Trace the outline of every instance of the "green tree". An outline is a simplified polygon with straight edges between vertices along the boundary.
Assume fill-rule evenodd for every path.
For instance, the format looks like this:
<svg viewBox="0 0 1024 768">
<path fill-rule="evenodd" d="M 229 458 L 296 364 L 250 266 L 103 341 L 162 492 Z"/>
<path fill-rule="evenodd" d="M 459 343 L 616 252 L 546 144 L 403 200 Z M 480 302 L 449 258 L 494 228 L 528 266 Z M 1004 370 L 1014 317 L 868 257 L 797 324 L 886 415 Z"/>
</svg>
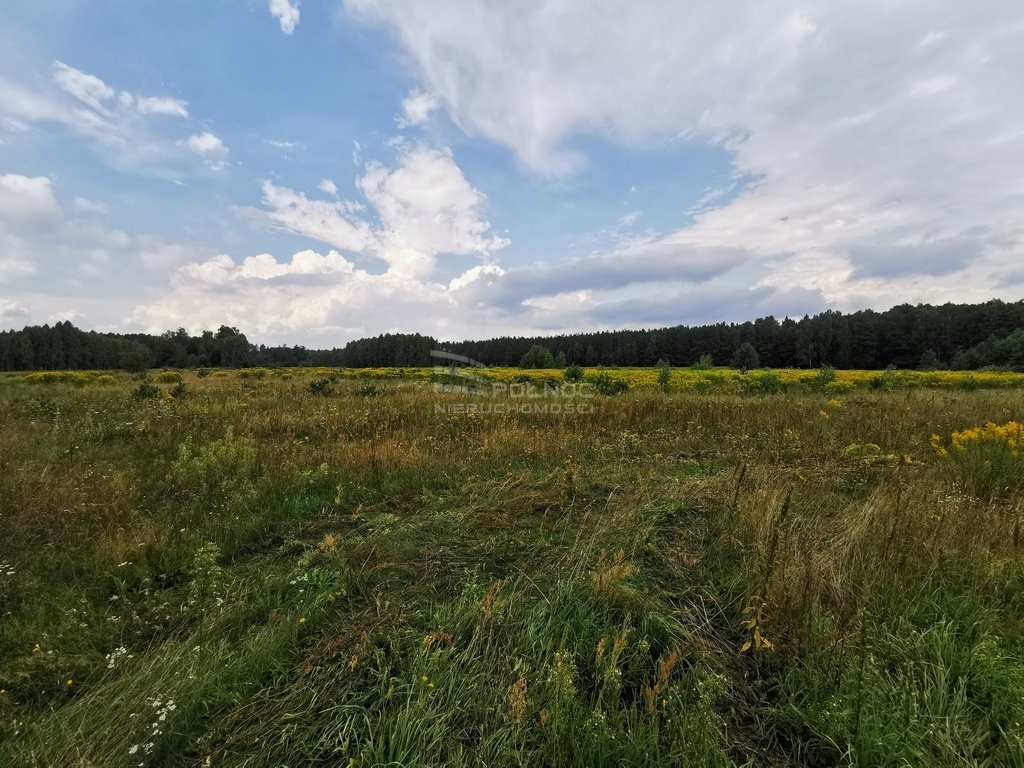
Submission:
<svg viewBox="0 0 1024 768">
<path fill-rule="evenodd" d="M 696 361 L 690 366 L 694 370 L 709 370 L 714 368 L 714 361 L 711 355 L 707 354 L 702 354 L 697 361 Z"/>
<path fill-rule="evenodd" d="M 563 375 L 566 382 L 579 382 L 584 380 L 584 369 L 578 365 L 574 364 L 566 367 Z"/>
<path fill-rule="evenodd" d="M 754 347 L 748 342 L 744 342 L 737 349 L 733 356 L 731 365 L 743 373 L 747 372 L 751 369 L 759 367 L 760 362 L 758 354 Z"/>
<path fill-rule="evenodd" d="M 124 347 L 121 352 L 119 364 L 122 369 L 129 372 L 140 372 L 149 368 L 152 363 L 152 354 L 149 349 L 141 344 L 129 342 Z"/>
<path fill-rule="evenodd" d="M 933 349 L 927 349 L 922 355 L 918 366 L 919 370 L 926 371 L 933 371 L 937 370 L 942 366 L 937 354 Z"/>
<path fill-rule="evenodd" d="M 668 391 L 671 379 L 672 368 L 670 362 L 660 358 L 656 365 L 658 381 L 663 393 Z"/>
<path fill-rule="evenodd" d="M 520 367 L 525 368 L 551 368 L 555 367 L 555 359 L 550 349 L 540 344 L 531 347 L 521 360 Z"/>
</svg>

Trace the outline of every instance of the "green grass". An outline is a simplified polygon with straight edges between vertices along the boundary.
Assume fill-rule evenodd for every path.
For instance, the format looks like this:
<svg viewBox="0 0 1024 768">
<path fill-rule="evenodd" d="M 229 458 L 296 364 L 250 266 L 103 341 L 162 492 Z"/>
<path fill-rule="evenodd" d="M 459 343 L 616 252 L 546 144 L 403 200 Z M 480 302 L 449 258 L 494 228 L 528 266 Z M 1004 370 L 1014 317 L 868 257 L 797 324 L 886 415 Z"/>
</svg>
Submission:
<svg viewBox="0 0 1024 768">
<path fill-rule="evenodd" d="M 1019 483 L 1002 482 L 999 494 L 978 495 L 929 439 L 989 422 L 1021 421 L 1024 393 L 1019 390 L 858 389 L 841 396 L 805 389 L 636 389 L 587 401 L 594 407 L 576 414 L 439 414 L 434 405 L 474 398 L 431 390 L 429 382 L 337 380 L 330 392 L 310 392 L 311 376 L 199 376 L 184 372 L 184 393 L 132 396 L 140 382 L 125 376 L 36 383 L 17 376 L 0 377 L 0 765 L 24 766 L 721 765 L 1024 765 L 1024 567 Z"/>
</svg>

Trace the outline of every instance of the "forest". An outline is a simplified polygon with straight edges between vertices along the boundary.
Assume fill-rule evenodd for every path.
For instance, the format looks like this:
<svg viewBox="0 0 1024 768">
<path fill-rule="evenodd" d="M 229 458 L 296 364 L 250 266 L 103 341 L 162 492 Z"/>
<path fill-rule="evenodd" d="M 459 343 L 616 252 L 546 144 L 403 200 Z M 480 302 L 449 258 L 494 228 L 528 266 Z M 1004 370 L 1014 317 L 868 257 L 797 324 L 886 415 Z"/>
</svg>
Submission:
<svg viewBox="0 0 1024 768">
<path fill-rule="evenodd" d="M 759 366 L 775 368 L 814 368 L 828 365 L 843 369 L 883 369 L 887 367 L 968 370 L 990 367 L 1024 371 L 1024 302 L 991 301 L 979 304 L 901 305 L 882 312 L 867 310 L 846 314 L 834 310 L 799 319 L 766 317 L 747 322 L 532 337 L 510 337 L 444 343 L 420 334 L 387 334 L 350 341 L 342 347 L 320 350 L 297 346 L 253 345 L 239 329 L 225 326 L 193 336 L 183 328 L 157 335 L 134 333 L 121 334 L 79 330 L 67 321 L 0 332 L 0 371 L 171 368 L 265 366 L 419 367 L 433 365 L 430 350 L 441 349 L 462 354 L 487 365 L 536 367 L 549 357 L 556 365 L 611 366 L 652 366 L 662 360 L 676 367 L 697 364 L 730 365 L 740 347 L 753 346 Z"/>
</svg>

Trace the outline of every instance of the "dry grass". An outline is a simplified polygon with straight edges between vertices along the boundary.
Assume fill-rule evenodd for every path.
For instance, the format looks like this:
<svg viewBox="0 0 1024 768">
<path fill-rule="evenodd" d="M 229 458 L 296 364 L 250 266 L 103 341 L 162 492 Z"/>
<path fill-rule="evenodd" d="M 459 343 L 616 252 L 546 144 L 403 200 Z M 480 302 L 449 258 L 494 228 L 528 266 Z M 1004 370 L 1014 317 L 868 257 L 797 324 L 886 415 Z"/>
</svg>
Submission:
<svg viewBox="0 0 1024 768">
<path fill-rule="evenodd" d="M 0 514 L 6 535 L 0 545 L 0 759 L 11 765 L 203 765 L 257 766 L 351 764 L 1017 765 L 1024 750 L 1019 712 L 1024 710 L 1024 612 L 1020 488 L 996 478 L 999 493 L 981 494 L 932 447 L 931 437 L 1020 420 L 1024 394 L 1013 388 L 957 390 L 952 381 L 906 380 L 897 388 L 822 392 L 795 379 L 784 394 L 745 393 L 734 375 L 707 386 L 673 386 L 666 395 L 635 372 L 627 394 L 594 398 L 592 411 L 578 415 L 446 413 L 434 408 L 462 398 L 379 370 L 375 390 L 342 376 L 329 397 L 309 393 L 309 374 L 198 377 L 186 371 L 184 397 L 141 400 L 128 395 L 137 383 L 122 376 L 40 384 L 11 376 L 0 379 Z"/>
</svg>

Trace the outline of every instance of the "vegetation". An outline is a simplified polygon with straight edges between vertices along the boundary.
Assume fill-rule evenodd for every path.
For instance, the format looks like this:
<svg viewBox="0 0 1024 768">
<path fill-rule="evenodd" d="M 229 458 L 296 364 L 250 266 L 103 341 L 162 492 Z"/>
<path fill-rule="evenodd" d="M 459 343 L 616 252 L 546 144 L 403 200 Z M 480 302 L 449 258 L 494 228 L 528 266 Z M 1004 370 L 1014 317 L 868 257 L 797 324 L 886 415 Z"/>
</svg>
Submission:
<svg viewBox="0 0 1024 768">
<path fill-rule="evenodd" d="M 363 371 L 295 370 L 181 375 L 181 397 L 122 373 L 52 372 L 0 377 L 0 523 L 0 764 L 14 766 L 587 765 L 1021 765 L 1024 752 L 1024 559 L 1020 534 L 1024 481 L 1020 452 L 1024 376 L 1013 374 L 932 372 L 672 370 L 667 394 L 657 369 L 589 369 L 585 381 L 624 382 L 626 391 L 551 396 L 586 407 L 567 412 L 453 409 L 472 397 L 430 388 L 431 368 Z M 480 370 L 495 382 L 563 382 L 561 371 Z M 144 383 L 158 390 L 154 396 L 131 396 Z M 314 394 L 309 384 L 324 378 L 332 387 Z M 502 394 L 479 402 L 516 404 Z"/>
<path fill-rule="evenodd" d="M 1024 302 L 1008 303 L 996 300 L 976 305 L 902 305 L 883 312 L 867 310 L 846 315 L 833 311 L 799 319 L 765 317 L 752 322 L 604 332 L 533 338 L 507 337 L 476 341 L 444 342 L 418 334 L 389 334 L 351 341 L 342 348 L 315 350 L 297 347 L 253 345 L 238 329 L 225 326 L 192 337 L 183 328 L 158 335 L 85 333 L 67 323 L 0 332 L 0 371 L 120 368 L 134 372 L 150 368 L 333 366 L 338 367 L 427 367 L 435 364 L 430 351 L 442 348 L 488 365 L 533 368 L 563 368 L 570 364 L 585 366 L 653 366 L 661 359 L 672 365 L 707 369 L 730 361 L 738 348 L 749 343 L 762 365 L 773 368 L 812 368 L 824 366 L 881 370 L 891 365 L 901 368 L 975 370 L 991 366 L 1024 372 Z"/>
<path fill-rule="evenodd" d="M 731 366 L 742 373 L 746 373 L 753 368 L 757 368 L 760 364 L 759 356 L 753 345 L 748 342 L 744 342 L 736 350 L 732 358 Z"/>
<path fill-rule="evenodd" d="M 520 362 L 520 367 L 525 368 L 539 368 L 550 369 L 556 367 L 555 358 L 550 349 L 541 345 L 533 345 L 522 358 Z"/>
</svg>

